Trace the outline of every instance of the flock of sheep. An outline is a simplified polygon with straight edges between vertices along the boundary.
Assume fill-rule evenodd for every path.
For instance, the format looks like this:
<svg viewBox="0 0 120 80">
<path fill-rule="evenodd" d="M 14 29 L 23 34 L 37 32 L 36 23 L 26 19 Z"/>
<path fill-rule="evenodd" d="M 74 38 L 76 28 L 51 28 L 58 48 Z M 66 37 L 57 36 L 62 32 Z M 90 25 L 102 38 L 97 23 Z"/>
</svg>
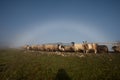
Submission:
<svg viewBox="0 0 120 80">
<path fill-rule="evenodd" d="M 37 51 L 43 51 L 56 52 L 56 51 L 61 52 L 73 52 L 88 53 L 96 53 L 94 54 L 99 53 L 108 53 L 109 51 L 107 46 L 105 45 L 100 45 L 96 43 L 86 43 L 88 42 L 78 43 L 80 44 L 73 42 L 72 41 L 70 45 L 58 44 L 60 43 L 56 44 L 48 44 L 34 45 L 30 45 L 32 46 L 28 45 L 24 46 L 25 51 L 26 50 Z M 120 47 L 118 46 L 113 46 L 112 49 L 116 52 L 120 52 Z"/>
</svg>

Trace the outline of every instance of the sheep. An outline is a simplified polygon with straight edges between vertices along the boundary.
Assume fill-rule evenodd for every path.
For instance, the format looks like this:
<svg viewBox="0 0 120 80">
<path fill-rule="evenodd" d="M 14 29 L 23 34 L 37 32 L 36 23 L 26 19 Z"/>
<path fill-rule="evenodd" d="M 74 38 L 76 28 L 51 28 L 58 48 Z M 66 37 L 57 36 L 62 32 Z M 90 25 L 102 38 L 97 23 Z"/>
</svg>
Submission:
<svg viewBox="0 0 120 80">
<path fill-rule="evenodd" d="M 62 45 L 58 46 L 61 48 L 58 48 L 62 51 L 69 52 L 78 52 L 82 51 L 85 52 L 85 48 L 84 44 L 76 44 L 73 42 L 71 42 L 71 45 Z"/>
<path fill-rule="evenodd" d="M 31 50 L 31 46 L 30 45 L 27 45 L 23 46 L 23 49 L 29 51 L 27 50 Z"/>
<path fill-rule="evenodd" d="M 94 51 L 95 55 L 97 53 L 97 49 L 98 45 L 97 43 L 84 43 L 86 52 L 87 53 L 91 51 Z"/>
<path fill-rule="evenodd" d="M 37 45 L 38 52 L 39 51 L 44 51 L 45 49 L 44 50 L 44 45 Z"/>
<path fill-rule="evenodd" d="M 71 45 L 60 45 L 59 48 L 60 51 L 69 52 L 73 52 L 74 51 L 73 44 Z"/>
<path fill-rule="evenodd" d="M 38 51 L 38 46 L 36 45 L 31 45 L 31 50 L 36 51 Z"/>
<path fill-rule="evenodd" d="M 44 44 L 44 50 L 47 51 L 59 51 L 59 45 L 57 44 L 58 45 L 54 44 Z"/>
<path fill-rule="evenodd" d="M 81 50 L 84 54 L 85 52 L 85 45 L 83 44 L 77 44 L 73 42 L 72 41 L 72 45 L 75 52 L 81 52 Z"/>
<path fill-rule="evenodd" d="M 105 45 L 98 45 L 98 52 L 101 53 L 108 53 L 108 47 Z"/>
<path fill-rule="evenodd" d="M 120 52 L 120 46 L 113 46 L 112 48 L 114 51 L 115 52 Z"/>
</svg>

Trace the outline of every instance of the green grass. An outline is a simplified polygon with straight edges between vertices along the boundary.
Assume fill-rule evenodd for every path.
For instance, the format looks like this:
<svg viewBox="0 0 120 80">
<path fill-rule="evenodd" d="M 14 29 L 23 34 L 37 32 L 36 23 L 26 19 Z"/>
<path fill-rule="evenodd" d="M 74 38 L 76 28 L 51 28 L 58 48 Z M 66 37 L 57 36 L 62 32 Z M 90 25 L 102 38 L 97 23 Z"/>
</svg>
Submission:
<svg viewBox="0 0 120 80">
<path fill-rule="evenodd" d="M 120 80 L 120 54 L 96 54 L 98 55 L 92 54 L 88 54 L 83 57 L 71 56 L 67 56 L 65 57 L 57 55 L 49 55 L 45 53 L 47 52 L 28 52 L 24 53 L 23 51 L 11 49 L 9 50 L 0 50 L 0 80 L 60 80 L 60 77 L 66 78 L 65 80 Z M 73 54 L 77 54 L 75 53 L 70 53 Z M 67 78 L 66 77 L 67 75 Z"/>
</svg>

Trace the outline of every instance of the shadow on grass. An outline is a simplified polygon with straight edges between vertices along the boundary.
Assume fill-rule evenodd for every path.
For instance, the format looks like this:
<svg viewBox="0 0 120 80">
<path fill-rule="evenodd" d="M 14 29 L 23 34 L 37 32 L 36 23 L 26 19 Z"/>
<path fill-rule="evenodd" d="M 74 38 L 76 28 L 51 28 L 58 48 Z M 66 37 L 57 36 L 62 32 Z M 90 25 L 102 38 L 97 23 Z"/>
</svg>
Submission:
<svg viewBox="0 0 120 80">
<path fill-rule="evenodd" d="M 72 80 L 70 78 L 64 69 L 60 68 L 62 69 L 59 69 L 55 78 L 55 80 Z"/>
</svg>

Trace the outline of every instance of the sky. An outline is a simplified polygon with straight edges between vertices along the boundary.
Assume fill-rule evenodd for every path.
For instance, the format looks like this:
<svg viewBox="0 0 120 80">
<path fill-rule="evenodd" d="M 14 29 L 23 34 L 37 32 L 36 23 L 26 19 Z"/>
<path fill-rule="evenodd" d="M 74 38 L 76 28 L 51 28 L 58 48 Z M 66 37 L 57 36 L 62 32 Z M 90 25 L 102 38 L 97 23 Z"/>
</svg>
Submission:
<svg viewBox="0 0 120 80">
<path fill-rule="evenodd" d="M 120 39 L 120 0 L 0 0 L 0 45 L 23 46 L 21 45 L 30 44 L 37 44 L 50 43 L 63 42 L 68 43 L 73 41 L 77 43 L 81 43 L 82 41 L 95 42 L 106 42 L 119 41 Z"/>
</svg>

